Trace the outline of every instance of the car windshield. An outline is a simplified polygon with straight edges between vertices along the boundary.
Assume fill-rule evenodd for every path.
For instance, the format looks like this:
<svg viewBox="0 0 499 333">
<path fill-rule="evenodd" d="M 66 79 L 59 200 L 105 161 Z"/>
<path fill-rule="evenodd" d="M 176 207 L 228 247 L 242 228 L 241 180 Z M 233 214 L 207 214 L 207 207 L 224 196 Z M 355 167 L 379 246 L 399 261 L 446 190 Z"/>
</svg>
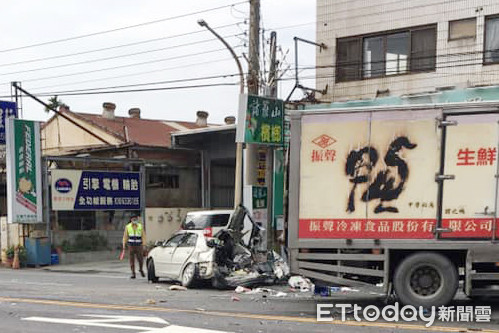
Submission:
<svg viewBox="0 0 499 333">
<path fill-rule="evenodd" d="M 207 215 L 201 214 L 187 214 L 186 218 L 182 224 L 182 228 L 187 230 L 191 230 L 202 229 L 209 227 L 224 227 L 228 224 L 230 214 L 211 214 Z"/>
</svg>

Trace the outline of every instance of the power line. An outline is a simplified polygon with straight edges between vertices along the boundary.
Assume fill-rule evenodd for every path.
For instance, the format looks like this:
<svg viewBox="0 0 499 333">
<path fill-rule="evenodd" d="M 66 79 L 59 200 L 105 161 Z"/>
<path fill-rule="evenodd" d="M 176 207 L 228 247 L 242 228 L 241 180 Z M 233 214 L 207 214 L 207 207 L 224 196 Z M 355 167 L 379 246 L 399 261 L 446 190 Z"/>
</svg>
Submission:
<svg viewBox="0 0 499 333">
<path fill-rule="evenodd" d="M 225 74 L 210 76 L 199 77 L 179 79 L 173 80 L 152 82 L 135 84 L 124 85 L 103 87 L 95 88 L 91 88 L 71 90 L 52 92 L 43 92 L 37 93 L 43 95 L 60 95 L 65 93 L 86 92 L 104 90 L 135 87 L 165 84 L 186 82 L 206 80 L 235 77 L 241 75 L 238 73 L 233 73 L 231 74 Z"/>
<path fill-rule="evenodd" d="M 162 48 L 132 53 L 129 53 L 122 55 L 100 58 L 71 63 L 64 64 L 51 66 L 47 67 L 30 69 L 12 72 L 4 73 L 0 74 L 0 76 L 7 75 L 26 73 L 39 71 L 51 69 L 67 67 L 85 64 L 122 58 L 144 54 L 152 53 L 171 49 L 199 44 L 204 43 L 215 40 L 214 38 L 210 40 L 206 40 L 197 42 L 192 42 L 184 44 Z M 177 59 L 179 57 L 173 57 L 165 60 Z M 205 51 L 209 53 L 211 51 Z M 187 57 L 185 56 L 179 56 L 182 57 Z"/>
<path fill-rule="evenodd" d="M 112 94 L 125 93 L 144 92 L 155 91 L 178 90 L 186 89 L 203 88 L 213 87 L 230 86 L 237 86 L 240 84 L 237 82 L 233 82 L 229 83 L 217 83 L 196 85 L 168 87 L 156 88 L 133 89 L 127 90 L 104 91 L 96 92 L 92 92 L 70 93 L 66 93 L 56 94 L 59 96 L 74 96 L 89 95 Z M 53 96 L 55 94 L 33 94 L 34 96 L 43 97 L 49 96 Z M 12 96 L 1 96 L 1 98 L 7 98 Z"/>
<path fill-rule="evenodd" d="M 165 59 L 162 59 L 130 64 L 103 68 L 95 70 L 85 71 L 72 73 L 53 76 L 46 77 L 42 78 L 34 79 L 23 80 L 23 82 L 31 82 L 51 79 L 58 78 L 73 76 L 86 74 L 107 71 L 117 69 L 132 67 L 142 65 L 156 63 L 177 59 L 181 59 L 194 56 L 203 55 L 209 53 L 219 52 L 225 50 L 225 48 L 208 51 L 173 57 Z M 5 84 L 7 83 L 2 83 Z"/>
<path fill-rule="evenodd" d="M 57 40 L 39 43 L 13 48 L 8 49 L 0 50 L 0 54 L 1 53 L 9 52 L 24 49 L 47 45 L 85 38 L 105 34 L 135 28 L 158 23 L 171 20 L 182 18 L 190 16 L 204 13 L 214 11 L 221 9 L 239 5 L 247 2 L 245 1 L 242 1 L 228 5 L 221 6 L 190 13 L 174 16 L 166 18 L 133 25 L 92 33 L 75 36 Z"/>
<path fill-rule="evenodd" d="M 187 68 L 191 68 L 197 66 L 206 65 L 216 63 L 229 61 L 233 61 L 233 57 L 227 58 L 212 61 L 200 62 L 193 64 L 189 64 L 180 66 L 176 66 L 148 71 L 115 76 L 80 81 L 61 84 L 61 83 L 58 84 L 39 87 L 34 87 L 30 89 L 40 89 L 51 88 L 61 86 L 77 85 L 78 84 L 87 83 L 110 80 L 120 78 L 135 76 L 146 74 L 155 73 L 172 70 Z M 5 83 L 0 85 L 10 85 L 10 83 Z M 22 82 L 31 82 L 29 80 Z"/>
<path fill-rule="evenodd" d="M 0 67 L 11 66 L 30 63 L 38 62 L 69 57 L 87 54 L 104 51 L 127 47 L 139 45 L 153 42 L 187 36 L 206 32 L 203 30 L 198 30 L 190 32 L 151 39 L 143 41 L 118 45 L 109 47 L 79 52 L 48 57 L 32 59 L 23 61 L 14 62 L 12 63 L 0 64 Z M 214 29 L 221 29 L 229 27 L 239 23 L 235 23 L 233 24 L 229 24 L 217 27 Z M 214 38 L 209 40 L 216 40 Z"/>
</svg>

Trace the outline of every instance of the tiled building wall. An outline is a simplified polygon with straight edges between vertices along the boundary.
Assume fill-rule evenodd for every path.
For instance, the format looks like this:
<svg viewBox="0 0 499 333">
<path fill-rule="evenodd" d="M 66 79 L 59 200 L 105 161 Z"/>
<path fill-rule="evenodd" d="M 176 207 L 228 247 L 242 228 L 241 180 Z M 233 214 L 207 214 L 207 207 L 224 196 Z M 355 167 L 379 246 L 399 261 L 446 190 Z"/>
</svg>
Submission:
<svg viewBox="0 0 499 333">
<path fill-rule="evenodd" d="M 317 42 L 326 44 L 328 48 L 316 54 L 317 73 L 316 88 L 322 89 L 329 84 L 328 93 L 320 98 L 332 102 L 359 99 L 374 99 L 379 91 L 389 90 L 390 96 L 430 92 L 442 87 L 452 87 L 461 88 L 499 84 L 499 65 L 482 65 L 484 45 L 484 27 L 485 17 L 499 13 L 499 2 L 495 0 L 384 0 L 373 1 L 369 0 L 317 0 Z M 339 38 L 413 27 L 437 23 L 436 71 L 432 72 L 365 79 L 357 81 L 335 83 L 336 50 L 336 39 Z M 476 38 L 448 41 L 449 21 L 476 17 L 477 27 Z"/>
</svg>

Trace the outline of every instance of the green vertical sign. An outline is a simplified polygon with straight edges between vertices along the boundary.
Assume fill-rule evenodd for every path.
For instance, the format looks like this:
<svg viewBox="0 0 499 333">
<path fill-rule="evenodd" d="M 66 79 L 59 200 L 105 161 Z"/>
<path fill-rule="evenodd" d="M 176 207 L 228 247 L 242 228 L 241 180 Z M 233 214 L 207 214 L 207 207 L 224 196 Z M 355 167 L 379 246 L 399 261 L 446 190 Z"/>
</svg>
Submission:
<svg viewBox="0 0 499 333">
<path fill-rule="evenodd" d="M 36 195 L 37 191 L 36 184 L 36 171 L 35 142 L 34 133 L 35 135 L 34 123 L 18 120 L 14 122 L 15 144 L 17 154 L 15 154 L 16 175 L 15 182 L 18 185 L 17 188 L 18 193 L 28 202 L 35 206 L 37 203 L 37 199 Z"/>
<path fill-rule="evenodd" d="M 9 223 L 37 223 L 42 222 L 41 167 L 40 132 L 40 127 L 38 122 L 16 119 L 9 119 L 7 130 L 7 152 L 8 202 L 8 219 Z"/>
<path fill-rule="evenodd" d="M 283 209 L 284 187 L 284 149 L 278 149 L 274 151 L 273 189 L 273 197 L 274 207 L 273 211 L 274 213 L 274 217 L 279 215 L 283 215 Z"/>
<path fill-rule="evenodd" d="M 257 144 L 282 145 L 283 141 L 284 104 L 282 100 L 250 95 L 242 95 L 240 102 L 239 117 L 237 132 L 237 141 L 241 142 Z"/>
<path fill-rule="evenodd" d="M 267 187 L 261 186 L 253 186 L 252 189 L 252 203 L 253 209 L 266 209 L 267 207 Z"/>
</svg>

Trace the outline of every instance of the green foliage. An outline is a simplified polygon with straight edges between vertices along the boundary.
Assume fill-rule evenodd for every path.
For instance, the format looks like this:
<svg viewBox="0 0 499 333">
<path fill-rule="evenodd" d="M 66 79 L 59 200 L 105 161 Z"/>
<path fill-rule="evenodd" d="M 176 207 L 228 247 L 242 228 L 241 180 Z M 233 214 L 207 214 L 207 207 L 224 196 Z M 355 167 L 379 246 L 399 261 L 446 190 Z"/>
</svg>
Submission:
<svg viewBox="0 0 499 333">
<path fill-rule="evenodd" d="M 62 251 L 67 252 L 82 252 L 93 251 L 106 250 L 108 243 L 106 238 L 97 232 L 92 232 L 88 233 L 82 234 L 77 234 L 73 242 L 66 240 L 61 243 Z"/>
<path fill-rule="evenodd" d="M 8 259 L 12 259 L 14 258 L 14 254 L 15 250 L 14 246 L 11 246 L 6 249 L 6 254 Z"/>
<path fill-rule="evenodd" d="M 19 260 L 21 265 L 24 266 L 27 262 L 28 257 L 27 254 L 27 249 L 25 247 L 21 246 L 19 248 Z"/>
<path fill-rule="evenodd" d="M 21 264 L 25 264 L 27 261 L 27 251 L 25 247 L 21 246 L 18 247 L 19 251 L 19 260 Z M 7 248 L 6 253 L 8 259 L 13 259 L 15 254 L 15 246 L 11 246 Z"/>
<path fill-rule="evenodd" d="M 52 96 L 54 97 L 49 98 L 47 105 L 45 108 L 45 111 L 48 112 L 54 109 L 56 110 L 60 107 L 58 106 L 61 106 L 65 104 L 60 100 L 59 100 L 57 96 Z"/>
</svg>

